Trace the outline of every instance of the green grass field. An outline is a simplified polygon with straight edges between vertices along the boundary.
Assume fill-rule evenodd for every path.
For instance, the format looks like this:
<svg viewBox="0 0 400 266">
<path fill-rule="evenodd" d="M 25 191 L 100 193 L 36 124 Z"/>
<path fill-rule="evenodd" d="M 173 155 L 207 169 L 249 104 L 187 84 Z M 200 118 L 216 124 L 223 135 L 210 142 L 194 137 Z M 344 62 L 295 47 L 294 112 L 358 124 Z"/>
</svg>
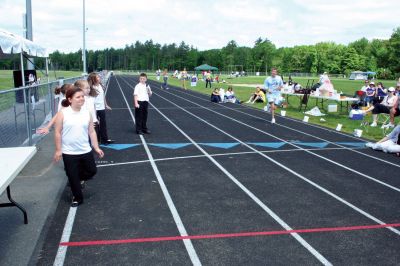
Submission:
<svg viewBox="0 0 400 266">
<path fill-rule="evenodd" d="M 13 76 L 13 71 L 11 70 L 0 70 L 0 90 L 10 89 L 14 87 Z M 56 73 L 55 74 L 52 70 L 49 74 L 50 81 L 56 80 L 56 76 L 58 78 L 62 77 L 66 78 L 70 78 L 74 77 L 81 76 L 81 72 L 77 71 L 56 71 Z M 42 84 L 46 80 L 45 76 L 39 71 L 37 71 L 38 77 L 40 77 L 42 81 Z"/>
<path fill-rule="evenodd" d="M 368 126 L 366 127 L 361 127 L 361 121 L 357 120 L 352 120 L 348 118 L 348 112 L 338 113 L 327 113 L 327 107 L 328 103 L 324 104 L 325 109 L 320 111 L 326 114 L 326 115 L 322 117 L 325 121 L 320 121 L 321 117 L 314 117 L 310 116 L 309 123 L 316 124 L 330 128 L 336 128 L 337 124 L 339 123 L 343 125 L 342 130 L 344 132 L 352 134 L 355 129 L 362 129 L 363 133 L 362 137 L 371 140 L 378 140 L 382 138 L 384 134 L 380 126 L 373 128 Z M 234 78 L 231 79 L 226 76 L 221 76 L 220 80 L 224 79 L 227 83 L 213 83 L 213 87 L 228 89 L 226 88 L 234 83 L 233 88 L 238 99 L 245 101 L 249 100 L 250 94 L 256 89 L 249 87 L 239 85 L 241 84 L 263 84 L 266 77 L 257 77 L 253 76 Z M 331 79 L 334 86 L 337 91 L 341 91 L 347 95 L 354 95 L 355 91 L 360 89 L 363 85 L 363 81 L 357 81 L 342 79 Z M 285 109 L 287 112 L 287 116 L 298 119 L 303 119 L 304 113 L 298 111 L 299 102 L 299 98 L 295 96 L 291 96 L 289 99 L 289 106 Z M 205 82 L 199 81 L 196 87 L 190 87 L 190 82 L 187 82 L 187 88 L 207 95 L 211 95 L 212 89 L 205 89 Z M 169 77 L 168 83 L 175 86 L 182 87 L 182 82 L 175 78 Z M 305 86 L 309 78 L 294 77 L 293 80 Z M 396 81 L 382 80 L 385 87 L 396 86 Z M 308 106 L 308 110 L 315 106 L 315 99 L 310 98 Z M 257 103 L 253 105 L 256 108 L 262 109 L 266 104 Z M 154 75 L 150 74 L 148 79 L 156 80 Z M 370 122 L 372 122 L 372 117 L 367 115 L 366 119 Z M 317 76 L 313 80 L 318 81 Z M 279 108 L 276 113 L 280 113 Z M 399 123 L 399 118 L 395 121 Z M 380 80 L 375 80 L 375 82 L 379 82 Z M 332 101 L 332 104 L 337 102 Z"/>
</svg>

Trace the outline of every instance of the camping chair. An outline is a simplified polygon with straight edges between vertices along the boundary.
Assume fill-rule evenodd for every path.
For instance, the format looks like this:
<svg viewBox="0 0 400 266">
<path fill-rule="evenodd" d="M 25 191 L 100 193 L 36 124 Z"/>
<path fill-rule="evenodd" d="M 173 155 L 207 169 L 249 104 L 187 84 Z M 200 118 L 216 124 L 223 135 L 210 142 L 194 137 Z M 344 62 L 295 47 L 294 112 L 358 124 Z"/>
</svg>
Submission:
<svg viewBox="0 0 400 266">
<path fill-rule="evenodd" d="M 382 125 L 381 129 L 382 129 L 383 136 L 386 136 L 388 132 L 389 128 L 387 127 L 383 127 L 383 125 L 385 125 L 389 123 L 390 118 L 390 114 L 383 113 L 379 113 L 381 114 L 378 114 L 378 118 L 377 120 L 378 124 L 381 123 Z"/>
<path fill-rule="evenodd" d="M 360 90 L 356 91 L 355 96 L 355 97 L 359 99 L 357 104 L 360 106 L 366 106 L 367 104 L 366 100 L 365 102 L 366 96 L 366 92 Z"/>
<path fill-rule="evenodd" d="M 302 109 L 304 105 L 304 111 L 306 111 L 308 105 L 308 101 L 310 96 L 312 84 L 315 81 L 313 80 L 308 80 L 307 83 L 306 87 L 303 90 L 303 94 L 300 99 L 299 110 L 300 112 Z"/>
</svg>

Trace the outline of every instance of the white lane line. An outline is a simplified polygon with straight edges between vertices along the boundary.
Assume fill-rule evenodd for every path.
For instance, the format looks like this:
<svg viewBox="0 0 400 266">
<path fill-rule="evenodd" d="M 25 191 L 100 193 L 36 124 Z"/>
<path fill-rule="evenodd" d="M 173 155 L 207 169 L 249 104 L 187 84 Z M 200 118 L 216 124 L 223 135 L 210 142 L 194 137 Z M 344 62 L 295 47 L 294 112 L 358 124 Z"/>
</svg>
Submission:
<svg viewBox="0 0 400 266">
<path fill-rule="evenodd" d="M 206 110 L 214 113 L 238 123 L 247 127 L 255 130 L 261 133 L 272 137 L 278 140 L 286 143 L 292 146 L 305 151 L 306 152 L 319 158 L 329 162 L 347 170 L 356 174 L 364 177 L 379 184 L 398 192 L 400 192 L 400 188 L 398 188 L 382 181 L 366 174 L 360 172 L 342 164 L 318 154 L 311 151 L 307 150 L 302 147 L 295 144 L 296 143 L 289 142 L 274 135 L 257 128 L 247 124 L 241 121 L 217 112 L 210 110 L 205 107 L 202 108 Z M 165 92 L 176 97 L 192 103 L 198 106 L 202 106 L 201 105 L 180 96 L 173 94 L 169 92 Z M 159 94 L 157 96 L 161 97 Z"/>
<path fill-rule="evenodd" d="M 316 139 L 321 140 L 340 147 L 351 151 L 359 154 L 363 156 L 371 158 L 396 167 L 400 168 L 400 164 L 397 164 L 383 159 L 372 155 L 367 154 L 357 150 L 354 150 L 348 147 L 342 145 L 325 139 L 300 130 L 289 127 L 279 123 L 276 123 L 276 125 L 280 126 L 293 131 L 312 137 Z M 229 109 L 248 116 L 262 120 L 269 123 L 270 121 L 266 119 L 240 111 L 241 110 L 234 110 L 237 108 L 232 108 L 226 107 L 224 108 Z"/>
<path fill-rule="evenodd" d="M 285 119 L 290 120 L 296 122 L 300 124 L 303 124 L 320 129 L 333 133 L 357 140 L 361 140 L 359 138 L 351 135 L 346 134 L 342 132 L 339 132 L 335 130 L 328 128 L 323 127 L 315 124 L 306 123 L 300 120 L 285 116 L 285 117 L 279 116 Z M 177 91 L 182 94 L 191 96 L 197 98 L 201 99 L 201 100 L 209 102 L 210 101 L 203 98 L 201 97 L 206 95 L 203 94 L 195 91 L 185 92 L 181 90 L 176 89 L 172 91 Z M 254 110 L 260 112 L 264 114 L 265 112 L 262 110 L 251 106 L 243 105 L 243 106 L 247 107 L 241 109 Z M 201 96 L 196 96 L 191 93 L 195 93 L 199 95 Z"/>
<path fill-rule="evenodd" d="M 163 194 L 165 198 L 174 220 L 177 227 L 181 236 L 188 236 L 187 232 L 178 212 L 173 201 L 165 184 L 156 164 L 152 155 L 148 147 L 147 143 L 142 135 L 140 135 L 140 138 L 147 154 L 152 167 Z M 195 250 L 190 239 L 184 239 L 183 242 L 193 265 L 202 265 Z M 129 112 L 134 122 L 135 119 L 131 109 L 129 108 L 129 104 L 119 83 L 117 78 L 115 78 L 122 95 L 126 104 L 129 109 Z"/>
<path fill-rule="evenodd" d="M 60 243 L 65 242 L 69 242 L 76 214 L 77 211 L 77 207 L 70 207 L 69 211 L 63 231 Z M 62 266 L 64 263 L 66 255 L 67 249 L 69 247 L 59 245 L 58 249 L 53 265 L 56 266 Z"/>
<path fill-rule="evenodd" d="M 267 206 L 255 195 L 248 189 L 239 181 L 227 170 L 211 156 L 196 142 L 172 121 L 152 104 L 150 103 L 157 112 L 161 115 L 172 125 L 183 135 L 212 162 L 232 181 L 241 189 L 255 202 L 266 212 L 278 223 L 286 230 L 294 230 L 285 222 L 274 212 Z M 291 233 L 290 235 L 292 236 L 305 248 L 316 258 L 324 265 L 332 265 L 327 259 L 314 248 L 297 233 Z M 182 108 L 179 108 L 186 112 L 191 113 Z M 170 102 L 176 106 L 179 106 L 172 102 Z M 240 143 L 244 144 L 243 142 Z M 244 145 L 248 146 L 247 144 Z"/>
<path fill-rule="evenodd" d="M 370 214 L 357 207 L 349 202 L 328 190 L 308 179 L 304 176 L 287 167 L 281 163 L 263 153 L 259 152 L 251 146 L 241 141 L 232 135 L 226 132 L 205 120 L 192 113 L 188 111 L 183 108 L 180 109 L 185 112 L 205 123 L 235 140 L 242 143 L 243 145 L 256 152 L 265 158 L 277 165 L 296 176 L 308 183 L 327 194 L 339 201 L 368 218 L 379 224 L 383 225 L 387 223 L 382 221 Z M 390 230 L 400 236 L 400 231 L 392 227 L 386 227 Z M 158 94 L 158 98 L 159 97 L 173 104 L 177 105 L 171 101 L 163 97 Z"/>
<path fill-rule="evenodd" d="M 175 160 L 188 159 L 206 157 L 205 155 L 193 155 L 191 156 L 186 156 L 170 157 L 164 158 L 154 159 L 155 162 L 164 161 Z M 112 166 L 127 165 L 134 164 L 147 163 L 151 161 L 147 160 L 140 160 L 138 161 L 133 161 L 116 163 L 104 164 L 97 165 L 97 167 L 107 167 Z M 214 157 L 218 157 L 235 155 L 239 155 L 256 154 L 257 152 L 252 151 L 249 151 L 245 152 L 240 152 L 226 153 L 210 154 L 210 156 Z M 293 152 L 298 152 L 303 150 L 295 149 L 286 149 L 284 150 L 262 150 L 259 152 L 266 153 L 272 153 Z M 306 150 L 344 150 L 343 148 L 337 147 L 338 148 L 331 147 L 333 148 L 328 148 L 320 149 L 316 148 L 308 149 Z"/>
<path fill-rule="evenodd" d="M 340 147 L 345 148 L 351 151 L 359 154 L 363 156 L 371 158 L 393 166 L 400 168 L 400 165 L 383 159 L 372 155 L 367 154 L 357 150 L 354 150 L 345 146 L 335 143 L 312 134 L 283 125 L 277 122 L 276 125 L 280 126 L 293 131 L 298 132 L 311 137 L 321 140 Z M 326 128 L 312 124 L 301 122 L 303 121 L 297 120 L 289 117 L 285 117 L 279 116 L 282 118 L 307 125 L 308 126 L 312 126 L 333 133 L 345 136 L 360 141 L 360 139 L 356 137 L 339 132 Z M 221 105 L 226 109 L 232 110 L 239 113 L 255 118 L 257 118 L 267 122 L 271 122 L 270 121 L 260 117 L 245 112 L 239 111 L 239 109 L 246 110 L 254 110 L 265 113 L 259 109 L 250 107 L 244 108 L 230 108 L 225 105 Z M 191 93 L 178 90 L 174 90 L 182 94 L 187 95 L 199 99 L 203 101 L 209 102 L 210 101 L 198 96 L 196 96 Z"/>
</svg>

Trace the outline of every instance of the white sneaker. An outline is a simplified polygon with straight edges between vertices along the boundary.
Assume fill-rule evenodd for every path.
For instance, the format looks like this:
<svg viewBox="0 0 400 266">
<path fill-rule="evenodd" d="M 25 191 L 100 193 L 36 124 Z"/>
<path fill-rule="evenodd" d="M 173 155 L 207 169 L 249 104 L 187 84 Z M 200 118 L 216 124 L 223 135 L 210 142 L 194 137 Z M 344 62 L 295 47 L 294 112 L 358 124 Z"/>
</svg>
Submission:
<svg viewBox="0 0 400 266">
<path fill-rule="evenodd" d="M 271 124 L 275 124 L 276 122 L 275 118 L 272 118 L 271 123 Z"/>
<path fill-rule="evenodd" d="M 370 142 L 369 142 L 364 145 L 367 146 L 365 147 L 372 148 L 374 143 Z"/>
<path fill-rule="evenodd" d="M 372 127 L 376 127 L 378 125 L 376 124 L 378 123 L 374 122 L 369 125 Z"/>
<path fill-rule="evenodd" d="M 391 123 L 385 125 L 384 126 L 383 124 L 382 129 L 393 128 L 395 127 L 395 125 Z"/>
</svg>

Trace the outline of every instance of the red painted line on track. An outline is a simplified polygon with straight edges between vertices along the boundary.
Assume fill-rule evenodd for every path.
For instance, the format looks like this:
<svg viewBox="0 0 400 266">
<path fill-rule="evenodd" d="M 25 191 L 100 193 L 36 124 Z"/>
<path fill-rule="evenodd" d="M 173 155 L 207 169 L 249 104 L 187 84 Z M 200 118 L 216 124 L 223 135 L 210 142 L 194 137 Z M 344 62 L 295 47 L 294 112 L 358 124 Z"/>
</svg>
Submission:
<svg viewBox="0 0 400 266">
<path fill-rule="evenodd" d="M 157 237 L 151 238 L 135 238 L 131 239 L 111 240 L 84 241 L 74 242 L 64 242 L 60 243 L 60 246 L 83 246 L 106 245 L 122 244 L 133 243 L 158 242 L 167 241 L 175 241 L 187 239 L 193 240 L 204 239 L 224 238 L 245 237 L 267 236 L 276 235 L 283 235 L 295 233 L 311 233 L 324 232 L 347 231 L 365 230 L 372 229 L 377 229 L 393 227 L 400 227 L 400 223 L 393 223 L 395 224 L 371 225 L 341 227 L 316 228 L 308 229 L 287 230 L 273 231 L 249 232 L 238 233 L 218 234 L 184 236 Z"/>
</svg>

